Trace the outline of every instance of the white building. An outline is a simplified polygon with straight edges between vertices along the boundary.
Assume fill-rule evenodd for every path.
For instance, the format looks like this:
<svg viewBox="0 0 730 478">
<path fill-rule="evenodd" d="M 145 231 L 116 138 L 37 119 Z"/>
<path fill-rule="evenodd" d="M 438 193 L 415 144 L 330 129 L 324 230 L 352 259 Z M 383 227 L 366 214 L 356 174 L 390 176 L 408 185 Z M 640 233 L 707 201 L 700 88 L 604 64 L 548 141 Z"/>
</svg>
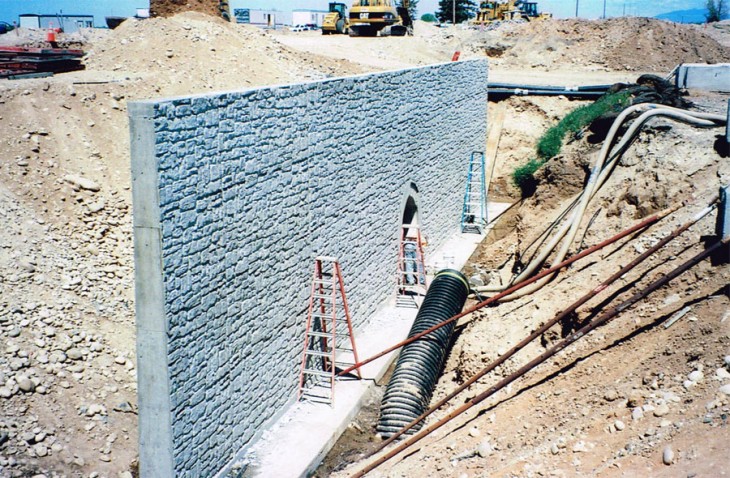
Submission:
<svg viewBox="0 0 730 478">
<path fill-rule="evenodd" d="M 92 28 L 94 25 L 94 19 L 93 15 L 47 14 L 21 14 L 19 17 L 19 26 L 22 28 L 37 29 L 60 28 L 67 33 L 72 33 L 77 31 L 81 28 Z"/>
<path fill-rule="evenodd" d="M 233 8 L 233 15 L 237 23 L 244 23 L 262 27 L 273 28 L 292 24 L 292 13 L 275 10 L 263 10 L 244 8 Z"/>
<path fill-rule="evenodd" d="M 319 10 L 294 10 L 292 13 L 292 25 L 315 25 L 321 27 L 323 23 L 324 18 L 328 12 Z"/>
</svg>

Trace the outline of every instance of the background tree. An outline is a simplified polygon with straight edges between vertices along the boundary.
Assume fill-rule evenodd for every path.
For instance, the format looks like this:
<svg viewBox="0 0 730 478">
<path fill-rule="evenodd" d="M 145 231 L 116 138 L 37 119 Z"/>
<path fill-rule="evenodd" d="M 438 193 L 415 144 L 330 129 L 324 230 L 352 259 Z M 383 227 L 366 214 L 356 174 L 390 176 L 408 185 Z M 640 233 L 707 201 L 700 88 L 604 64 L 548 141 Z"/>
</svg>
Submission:
<svg viewBox="0 0 730 478">
<path fill-rule="evenodd" d="M 435 23 L 437 20 L 436 16 L 434 14 L 430 13 L 426 13 L 421 16 L 421 20 L 425 22 L 431 23 Z"/>
<path fill-rule="evenodd" d="M 455 6 L 456 18 L 456 23 L 461 23 L 475 16 L 477 8 L 474 0 L 439 0 L 439 11 L 436 12 L 436 15 L 441 22 L 452 21 L 453 17 L 453 10 Z"/>
<path fill-rule="evenodd" d="M 408 11 L 411 18 L 411 19 L 415 21 L 417 12 L 417 8 L 419 1 L 420 0 L 409 0 L 408 3 Z M 397 5 L 402 7 L 405 2 L 405 0 L 400 0 Z"/>
<path fill-rule="evenodd" d="M 707 0 L 707 8 L 708 12 L 706 15 L 707 23 L 718 22 L 724 19 L 727 15 L 727 4 L 725 0 Z"/>
</svg>

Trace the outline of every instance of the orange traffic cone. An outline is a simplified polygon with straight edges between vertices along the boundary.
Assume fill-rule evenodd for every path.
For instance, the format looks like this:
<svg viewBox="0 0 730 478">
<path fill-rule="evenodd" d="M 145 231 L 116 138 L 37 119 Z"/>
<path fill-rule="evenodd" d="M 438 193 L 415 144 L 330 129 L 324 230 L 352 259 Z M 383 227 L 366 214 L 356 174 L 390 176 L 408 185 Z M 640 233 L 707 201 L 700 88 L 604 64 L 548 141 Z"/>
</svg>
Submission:
<svg viewBox="0 0 730 478">
<path fill-rule="evenodd" d="M 51 45 L 55 47 L 56 41 L 56 33 L 54 29 L 53 30 L 53 25 L 50 21 L 46 36 L 46 41 L 50 43 L 51 43 Z"/>
</svg>

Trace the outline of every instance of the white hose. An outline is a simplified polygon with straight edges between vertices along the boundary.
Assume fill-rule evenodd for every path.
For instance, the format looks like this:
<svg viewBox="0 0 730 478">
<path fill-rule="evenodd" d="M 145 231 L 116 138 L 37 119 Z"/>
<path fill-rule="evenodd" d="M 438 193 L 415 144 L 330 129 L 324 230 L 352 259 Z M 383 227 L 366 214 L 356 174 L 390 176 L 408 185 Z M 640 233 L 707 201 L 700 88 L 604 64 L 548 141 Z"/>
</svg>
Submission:
<svg viewBox="0 0 730 478">
<path fill-rule="evenodd" d="M 568 221 L 564 223 L 538 255 L 515 277 L 504 287 L 497 288 L 486 286 L 473 288 L 477 292 L 500 292 L 532 275 L 546 260 L 562 239 L 562 245 L 552 262 L 553 267 L 564 260 L 574 240 L 588 205 L 591 200 L 609 177 L 618 161 L 643 126 L 653 117 L 662 116 L 699 127 L 711 127 L 723 125 L 726 121 L 725 116 L 705 113 L 698 113 L 672 107 L 654 104 L 641 104 L 626 108 L 614 121 L 594 164 L 587 184 L 579 196 L 579 203 Z M 554 277 L 553 273 L 526 287 L 501 299 L 501 301 L 513 300 L 538 290 Z M 620 128 L 630 115 L 640 111 L 644 111 L 631 125 L 614 149 L 613 144 Z"/>
</svg>

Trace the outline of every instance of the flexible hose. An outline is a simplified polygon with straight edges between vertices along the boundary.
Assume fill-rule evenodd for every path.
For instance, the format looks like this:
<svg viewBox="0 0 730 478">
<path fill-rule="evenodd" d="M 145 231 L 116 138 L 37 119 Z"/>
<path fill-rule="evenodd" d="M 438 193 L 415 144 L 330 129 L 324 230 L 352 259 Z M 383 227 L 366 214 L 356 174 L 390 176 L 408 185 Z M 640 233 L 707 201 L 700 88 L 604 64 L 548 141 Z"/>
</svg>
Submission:
<svg viewBox="0 0 730 478">
<path fill-rule="evenodd" d="M 393 373 L 383 397 L 377 431 L 386 437 L 397 432 L 427 409 L 445 358 L 447 349 L 456 323 L 453 322 L 432 332 L 427 336 L 405 346 L 402 350 Z M 409 334 L 409 338 L 415 336 L 452 317 L 461 311 L 468 295 L 469 288 L 467 279 L 460 272 L 446 269 L 438 273 L 431 284 Z"/>
<path fill-rule="evenodd" d="M 507 286 L 523 280 L 533 274 L 547 259 L 562 240 L 562 244 L 553 260 L 553 265 L 561 262 L 566 256 L 576 236 L 589 202 L 606 181 L 620 158 L 638 134 L 641 128 L 653 117 L 662 116 L 698 127 L 714 127 L 726 124 L 726 118 L 720 115 L 706 113 L 692 112 L 678 108 L 654 104 L 642 104 L 629 107 L 622 111 L 612 125 L 595 162 L 585 188 L 579 195 L 578 205 L 568 221 L 564 222 L 545 247 L 530 262 L 523 271 L 511 280 Z M 513 300 L 538 290 L 553 278 L 553 273 L 514 294 L 504 297 L 502 301 Z M 631 125 L 615 147 L 614 142 L 620 128 L 629 117 L 638 112 L 643 112 Z M 502 287 L 482 286 L 473 288 L 475 292 L 498 292 L 506 288 Z"/>
</svg>

